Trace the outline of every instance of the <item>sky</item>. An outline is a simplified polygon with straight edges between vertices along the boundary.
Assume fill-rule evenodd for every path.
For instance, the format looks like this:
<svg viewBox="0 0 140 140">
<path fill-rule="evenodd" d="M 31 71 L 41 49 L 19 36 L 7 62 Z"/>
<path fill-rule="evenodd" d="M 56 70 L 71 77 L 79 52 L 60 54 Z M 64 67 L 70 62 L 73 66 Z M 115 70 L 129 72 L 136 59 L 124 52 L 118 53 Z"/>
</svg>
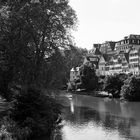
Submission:
<svg viewBox="0 0 140 140">
<path fill-rule="evenodd" d="M 106 41 L 118 41 L 122 39 L 126 36 L 132 34 L 139 34 L 140 36 L 140 0 L 70 0 L 70 4 L 72 7 L 76 12 L 78 19 L 77 29 L 76 31 L 72 31 L 72 35 L 74 36 L 76 45 L 79 47 L 90 49 L 94 46 L 92 45 L 98 43 L 103 43 Z"/>
</svg>

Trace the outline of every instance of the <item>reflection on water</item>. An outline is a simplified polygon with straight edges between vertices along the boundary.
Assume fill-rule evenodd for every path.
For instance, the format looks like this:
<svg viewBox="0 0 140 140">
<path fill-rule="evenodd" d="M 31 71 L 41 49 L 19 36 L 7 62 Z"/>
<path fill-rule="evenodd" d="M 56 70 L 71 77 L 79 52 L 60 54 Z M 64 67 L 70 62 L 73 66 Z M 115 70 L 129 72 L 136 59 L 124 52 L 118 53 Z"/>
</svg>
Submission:
<svg viewBox="0 0 140 140">
<path fill-rule="evenodd" d="M 74 106 L 72 98 L 68 99 L 70 100 L 70 110 L 73 115 L 74 112 Z"/>
<path fill-rule="evenodd" d="M 115 100 L 104 98 L 99 98 L 81 95 L 73 95 L 73 97 L 72 98 L 64 97 L 63 99 L 64 103 L 63 104 L 65 107 L 63 111 L 64 125 L 62 129 L 61 130 L 61 139 L 64 140 L 117 140 L 139 140 L 140 138 L 140 113 L 139 111 L 140 107 L 140 103 L 120 102 L 119 100 Z M 57 138 L 57 136 L 55 140 L 59 140 Z"/>
</svg>

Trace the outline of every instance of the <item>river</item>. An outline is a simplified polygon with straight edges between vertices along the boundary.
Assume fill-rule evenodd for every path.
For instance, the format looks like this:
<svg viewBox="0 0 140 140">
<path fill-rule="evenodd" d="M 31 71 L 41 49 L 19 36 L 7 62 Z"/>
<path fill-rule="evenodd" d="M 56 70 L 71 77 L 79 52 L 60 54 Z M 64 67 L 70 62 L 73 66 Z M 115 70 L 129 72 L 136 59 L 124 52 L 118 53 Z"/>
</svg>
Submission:
<svg viewBox="0 0 140 140">
<path fill-rule="evenodd" d="M 83 95 L 70 94 L 68 95 L 61 95 L 58 100 L 64 105 L 64 109 L 62 110 L 63 122 L 62 120 L 63 126 L 57 136 L 56 134 L 54 140 L 140 140 L 140 103 L 138 102 L 122 102 L 116 99 L 102 98 L 95 97 Z"/>
</svg>

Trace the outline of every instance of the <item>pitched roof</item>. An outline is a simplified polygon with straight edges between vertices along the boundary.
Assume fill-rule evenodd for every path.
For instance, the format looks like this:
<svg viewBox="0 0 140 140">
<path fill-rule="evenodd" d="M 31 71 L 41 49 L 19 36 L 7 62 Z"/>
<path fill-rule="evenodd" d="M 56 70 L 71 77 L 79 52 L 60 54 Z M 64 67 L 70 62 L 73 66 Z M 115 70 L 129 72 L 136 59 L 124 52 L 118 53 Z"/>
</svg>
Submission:
<svg viewBox="0 0 140 140">
<path fill-rule="evenodd" d="M 117 58 L 119 54 L 124 55 L 125 59 L 126 57 L 127 62 L 129 62 L 129 53 L 131 49 L 127 52 L 121 51 L 119 51 L 116 55 Z"/>
<path fill-rule="evenodd" d="M 101 53 L 99 49 L 100 48 L 93 48 L 90 52 L 89 54 L 97 55 L 101 55 Z"/>
<path fill-rule="evenodd" d="M 99 49 L 97 47 L 94 52 L 95 55 L 101 55 L 101 53 Z"/>
<path fill-rule="evenodd" d="M 109 57 L 107 54 L 103 54 L 102 57 L 103 57 L 105 61 L 109 61 L 110 58 Z"/>
<path fill-rule="evenodd" d="M 79 71 L 80 67 L 73 67 L 70 71 L 72 72 L 77 71 Z"/>
<path fill-rule="evenodd" d="M 129 53 L 124 53 L 125 57 L 127 61 L 128 63 L 129 61 Z"/>
<path fill-rule="evenodd" d="M 112 50 L 116 49 L 115 48 L 115 46 L 116 42 L 111 42 L 113 41 L 109 42 L 108 42 Z"/>
</svg>

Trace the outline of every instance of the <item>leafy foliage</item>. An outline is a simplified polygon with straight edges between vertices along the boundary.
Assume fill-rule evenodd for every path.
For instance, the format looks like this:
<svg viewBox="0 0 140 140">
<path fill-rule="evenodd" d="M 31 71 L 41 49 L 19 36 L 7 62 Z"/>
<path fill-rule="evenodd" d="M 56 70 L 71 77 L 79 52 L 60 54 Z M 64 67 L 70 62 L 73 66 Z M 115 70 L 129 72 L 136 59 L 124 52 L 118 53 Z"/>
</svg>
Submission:
<svg viewBox="0 0 140 140">
<path fill-rule="evenodd" d="M 123 86 L 125 79 L 126 81 L 127 75 L 123 74 L 119 74 L 115 75 L 106 77 L 104 88 L 104 90 L 108 92 L 109 93 L 111 93 L 113 97 L 120 97 L 121 86 L 122 87 Z"/>
<path fill-rule="evenodd" d="M 66 78 L 69 79 L 70 71 L 73 67 L 74 67 L 74 68 L 82 65 L 84 58 L 85 54 L 86 56 L 87 50 L 85 49 L 79 48 L 72 45 L 70 45 L 69 49 L 67 49 L 64 51 L 65 55 L 65 66 Z"/>
<path fill-rule="evenodd" d="M 66 66 L 67 66 L 69 70 L 73 67 L 76 67 L 82 65 L 84 58 L 85 54 L 86 55 L 88 51 L 85 49 L 76 47 L 72 45 L 70 45 L 69 49 L 67 49 L 64 51 L 65 55 Z"/>
<path fill-rule="evenodd" d="M 130 76 L 132 77 L 130 77 L 126 80 L 124 85 L 122 86 L 121 93 L 122 98 L 130 101 L 140 101 L 140 85 L 139 87 L 140 83 L 140 78 L 138 77 Z"/>
<path fill-rule="evenodd" d="M 80 76 L 81 82 L 83 86 L 86 90 L 95 90 L 98 86 L 98 77 L 96 75 L 94 67 L 93 68 L 91 64 L 90 66 L 90 62 L 89 64 L 85 64 L 81 66 L 80 72 Z"/>
<path fill-rule="evenodd" d="M 1 1 L 1 5 L 0 10 L 1 10 L 0 21 L 0 50 L 1 54 L 0 59 L 0 75 L 7 75 L 0 78 L 3 83 L 0 89 L 4 89 L 1 92 L 6 95 L 9 85 L 14 82 L 22 85 L 26 85 L 35 84 L 39 86 L 42 84 L 51 84 L 47 82 L 50 81 L 52 85 L 55 80 L 55 77 L 57 77 L 56 79 L 60 79 L 57 76 L 59 72 L 64 71 L 63 66 L 64 58 L 60 54 L 61 50 L 66 48 L 70 44 L 72 44 L 70 33 L 70 29 L 74 27 L 77 20 L 75 12 L 68 3 L 68 0 L 37 0 L 39 1 L 33 0 L 24 0 L 26 1 L 18 0 L 20 1 L 14 0 L 8 0 L 4 1 Z M 50 69 L 54 69 L 51 74 Z M 56 74 L 54 77 L 53 74 Z"/>
<path fill-rule="evenodd" d="M 61 105 L 59 104 L 53 99 L 49 97 L 48 97 L 42 93 L 41 92 L 40 90 L 37 90 L 30 88 L 26 90 L 28 91 L 22 91 L 22 93 L 16 96 L 16 100 L 14 103 L 14 107 L 12 111 L 11 112 L 11 116 L 12 118 L 17 124 L 21 128 L 29 128 L 27 129 L 31 130 L 31 136 L 39 136 L 43 134 L 51 134 L 51 133 L 56 127 L 60 120 L 61 109 Z"/>
<path fill-rule="evenodd" d="M 70 29 L 74 28 L 77 18 L 74 10 L 70 6 L 68 0 L 13 0 L 1 0 L 0 3 L 0 83 L 1 81 L 0 90 L 0 94 L 4 96 L 8 100 L 12 85 L 20 85 L 22 90 L 15 97 L 16 100 L 15 105 L 11 113 L 11 116 L 17 127 L 23 129 L 27 127 L 31 132 L 32 135 L 40 135 L 46 132 L 51 132 L 57 124 L 57 120 L 60 113 L 60 109 L 58 104 L 52 99 L 43 95 L 40 91 L 32 89 L 28 89 L 31 85 L 35 85 L 35 87 L 43 88 L 47 85 L 52 84 L 53 86 L 56 79 L 60 79 L 64 71 L 63 64 L 65 64 L 65 60 L 60 51 L 63 50 L 73 42 L 70 35 Z M 56 82 L 59 83 L 59 80 Z"/>
<path fill-rule="evenodd" d="M 98 76 L 98 85 L 99 83 L 98 88 L 99 91 L 103 91 L 105 86 L 106 76 L 100 75 L 102 76 Z"/>
<path fill-rule="evenodd" d="M 0 139 L 13 140 L 17 140 L 15 139 L 22 140 L 29 138 L 31 131 L 28 127 L 23 128 L 22 126 L 22 128 L 17 125 L 16 122 L 11 119 L 10 119 L 7 117 L 5 117 L 1 122 L 1 126 L 0 124 L 1 128 L 0 130 L 1 136 L 0 134 Z"/>
</svg>

